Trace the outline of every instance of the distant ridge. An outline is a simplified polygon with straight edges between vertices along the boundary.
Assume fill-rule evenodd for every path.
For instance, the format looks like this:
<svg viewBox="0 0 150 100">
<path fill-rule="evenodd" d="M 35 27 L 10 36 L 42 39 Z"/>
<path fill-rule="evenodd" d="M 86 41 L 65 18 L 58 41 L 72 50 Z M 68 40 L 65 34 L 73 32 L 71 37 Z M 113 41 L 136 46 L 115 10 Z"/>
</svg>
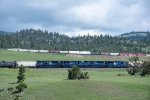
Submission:
<svg viewBox="0 0 150 100">
<path fill-rule="evenodd" d="M 150 39 L 150 32 L 148 31 L 136 31 L 138 32 L 132 31 L 134 32 L 125 33 L 118 36 L 121 37 L 127 38 L 131 40 L 145 40 L 146 38 L 146 40 L 149 39 Z"/>
<path fill-rule="evenodd" d="M 29 49 L 54 50 L 60 50 L 64 51 L 68 50 L 79 51 L 89 51 L 98 53 L 101 52 L 120 52 L 127 53 L 125 52 L 138 53 L 150 53 L 150 33 L 148 32 L 135 32 L 125 33 L 119 36 L 110 36 L 108 35 L 92 36 L 89 35 L 85 36 L 69 37 L 69 36 L 62 34 L 57 33 L 59 32 L 49 32 L 45 30 L 46 31 L 31 29 L 23 29 L 23 30 L 15 32 L 16 33 L 5 35 L 0 35 L 0 48 L 25 48 Z M 7 32 L 2 32 L 3 34 L 7 34 Z"/>
<path fill-rule="evenodd" d="M 14 32 L 8 32 L 0 30 L 0 35 L 5 35 L 13 33 Z"/>
<path fill-rule="evenodd" d="M 148 36 L 146 35 L 150 34 L 150 32 L 148 31 L 144 32 L 142 31 L 138 31 L 136 32 L 135 31 L 131 32 L 122 34 L 120 35 L 124 37 L 133 36 Z"/>
</svg>

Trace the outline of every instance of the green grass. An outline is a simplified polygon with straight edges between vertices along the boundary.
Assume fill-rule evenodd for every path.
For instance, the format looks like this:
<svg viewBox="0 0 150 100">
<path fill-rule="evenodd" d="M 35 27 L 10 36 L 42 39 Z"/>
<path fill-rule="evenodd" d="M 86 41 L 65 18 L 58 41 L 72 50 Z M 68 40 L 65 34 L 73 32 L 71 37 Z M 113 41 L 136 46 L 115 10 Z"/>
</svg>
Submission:
<svg viewBox="0 0 150 100">
<path fill-rule="evenodd" d="M 16 61 L 21 60 L 30 61 L 45 60 L 93 60 L 108 61 L 128 61 L 129 57 L 113 56 L 68 56 L 64 54 L 51 54 L 47 53 L 45 54 L 37 53 L 21 52 L 16 52 L 4 50 L 0 50 L 0 61 Z M 140 60 L 145 61 L 150 61 L 150 57 L 140 57 Z"/>
<path fill-rule="evenodd" d="M 125 70 L 125 69 L 85 69 L 82 71 L 88 71 L 90 76 L 90 80 L 66 80 L 67 78 L 67 69 L 27 69 L 26 73 L 26 78 L 25 83 L 27 83 L 28 87 L 25 91 L 20 100 L 150 100 L 150 76 L 143 77 L 137 76 L 129 76 Z M 9 83 L 14 83 L 18 80 L 16 78 L 18 71 L 18 69 L 0 69 L 0 88 L 16 87 L 14 86 L 17 84 L 11 84 Z M 0 93 L 0 100 L 12 100 L 12 99 L 8 93 Z M 118 76 L 116 75 L 120 73 L 120 74 L 125 74 L 122 76 Z"/>
</svg>

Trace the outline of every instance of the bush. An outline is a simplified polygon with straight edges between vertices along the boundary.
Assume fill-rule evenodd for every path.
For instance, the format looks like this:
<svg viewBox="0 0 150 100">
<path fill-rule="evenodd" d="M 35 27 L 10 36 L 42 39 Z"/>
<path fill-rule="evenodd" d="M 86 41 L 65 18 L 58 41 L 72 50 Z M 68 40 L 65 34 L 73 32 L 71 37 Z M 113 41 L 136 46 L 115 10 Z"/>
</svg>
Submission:
<svg viewBox="0 0 150 100">
<path fill-rule="evenodd" d="M 127 70 L 128 74 L 133 75 L 135 75 L 137 72 L 137 66 L 133 65 L 135 66 L 129 65 L 128 66 Z"/>
<path fill-rule="evenodd" d="M 134 75 L 138 72 L 140 65 L 141 64 L 137 61 L 139 61 L 139 57 L 131 57 L 130 59 L 129 57 L 129 62 L 130 60 L 127 70 L 128 74 L 133 75 Z"/>
<path fill-rule="evenodd" d="M 131 70 L 128 66 L 127 70 L 128 74 L 131 74 Z"/>
<path fill-rule="evenodd" d="M 89 79 L 89 77 L 88 72 L 84 72 L 84 79 Z"/>
<path fill-rule="evenodd" d="M 128 74 L 133 75 L 135 75 L 137 73 L 142 76 L 149 75 L 150 75 L 150 62 L 146 61 L 142 62 L 141 63 L 139 62 L 133 62 L 131 65 L 130 63 L 127 69 Z"/>
<path fill-rule="evenodd" d="M 88 72 L 82 72 L 80 75 L 80 79 L 89 79 L 89 77 Z"/>
<path fill-rule="evenodd" d="M 149 75 L 150 73 L 150 62 L 146 61 L 145 61 L 141 67 L 140 74 L 142 76 Z"/>
<path fill-rule="evenodd" d="M 81 71 L 79 68 L 79 67 L 74 66 L 72 69 L 68 69 L 68 79 L 78 79 L 80 77 Z"/>
<path fill-rule="evenodd" d="M 72 80 L 79 79 L 89 79 L 89 77 L 88 72 L 81 72 L 80 68 L 76 66 L 75 65 L 72 69 L 68 69 L 68 79 L 71 79 L 69 80 L 74 79 Z"/>
</svg>

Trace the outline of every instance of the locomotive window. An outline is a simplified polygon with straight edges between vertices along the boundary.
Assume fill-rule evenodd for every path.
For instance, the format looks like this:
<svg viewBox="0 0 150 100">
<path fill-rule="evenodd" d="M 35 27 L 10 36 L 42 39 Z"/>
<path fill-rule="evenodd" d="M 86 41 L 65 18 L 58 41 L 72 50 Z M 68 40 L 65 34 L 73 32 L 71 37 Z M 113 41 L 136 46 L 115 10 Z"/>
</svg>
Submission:
<svg viewBox="0 0 150 100">
<path fill-rule="evenodd" d="M 52 65 L 52 62 L 49 62 L 49 65 Z"/>
<path fill-rule="evenodd" d="M 94 64 L 99 64 L 99 62 L 94 62 Z"/>
<path fill-rule="evenodd" d="M 73 64 L 73 62 L 70 62 L 70 64 Z"/>
</svg>

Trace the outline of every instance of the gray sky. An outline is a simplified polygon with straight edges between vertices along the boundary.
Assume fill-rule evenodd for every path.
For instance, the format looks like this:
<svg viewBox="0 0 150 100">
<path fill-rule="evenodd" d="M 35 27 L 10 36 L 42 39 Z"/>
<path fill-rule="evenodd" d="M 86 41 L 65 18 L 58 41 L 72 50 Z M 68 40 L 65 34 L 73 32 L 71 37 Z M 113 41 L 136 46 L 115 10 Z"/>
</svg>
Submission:
<svg viewBox="0 0 150 100">
<path fill-rule="evenodd" d="M 76 35 L 84 35 L 88 33 L 91 35 L 95 35 L 104 34 L 114 35 L 132 31 L 149 31 L 150 29 L 150 0 L 0 0 L 0 30 L 9 31 L 18 31 L 22 29 L 29 28 L 39 29 L 51 31 L 55 31 L 60 33 L 65 34 L 72 36 Z"/>
</svg>

